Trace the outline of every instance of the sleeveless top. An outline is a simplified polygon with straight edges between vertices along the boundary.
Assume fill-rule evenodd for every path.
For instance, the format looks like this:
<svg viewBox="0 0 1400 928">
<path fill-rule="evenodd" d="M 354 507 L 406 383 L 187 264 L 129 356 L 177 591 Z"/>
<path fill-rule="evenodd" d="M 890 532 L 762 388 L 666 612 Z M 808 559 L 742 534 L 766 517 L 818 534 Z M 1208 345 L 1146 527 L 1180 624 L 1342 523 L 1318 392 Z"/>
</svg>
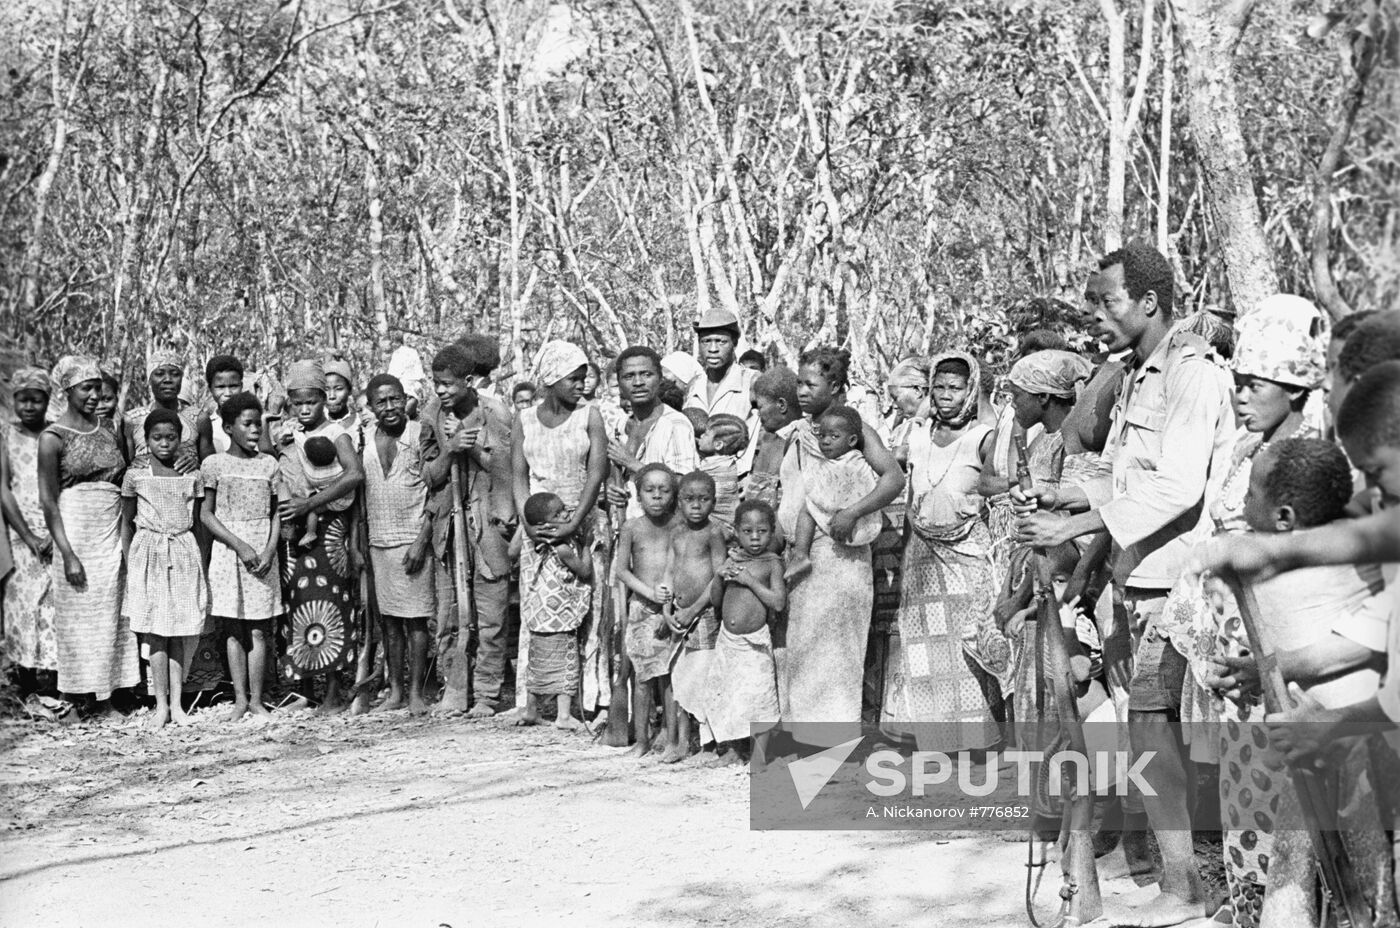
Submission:
<svg viewBox="0 0 1400 928">
<path fill-rule="evenodd" d="M 377 442 L 378 426 L 372 425 L 366 429 L 362 457 L 365 474 L 364 494 L 369 541 L 372 547 L 395 547 L 414 543 L 427 510 L 428 489 L 422 477 L 421 422 L 409 419 L 402 434 L 393 439 L 398 447 L 387 473 L 384 469 Z"/>
<path fill-rule="evenodd" d="M 114 430 L 106 423 L 99 423 L 85 433 L 56 423 L 46 427 L 44 434 L 53 434 L 60 439 L 59 466 L 60 489 L 65 489 L 84 483 L 108 483 L 120 487 L 126 464 Z"/>
<path fill-rule="evenodd" d="M 127 428 L 132 436 L 135 457 L 148 454 L 144 425 L 146 417 L 156 408 L 154 403 L 150 403 L 128 411 L 123 416 Z M 192 454 L 197 453 L 197 432 L 200 410 L 192 405 L 181 409 L 177 412 L 182 428 L 180 443 L 180 451 Z M 217 422 L 217 415 L 212 418 Z M 220 427 L 217 432 L 223 432 Z"/>
<path fill-rule="evenodd" d="M 979 515 L 985 502 L 977 489 L 982 468 L 978 452 L 983 439 L 992 430 L 988 425 L 972 423 L 965 433 L 946 447 L 940 447 L 932 441 L 933 427 L 931 422 L 928 427 L 912 432 L 909 438 L 909 498 L 912 510 L 924 524 L 935 526 L 953 526 Z"/>
<path fill-rule="evenodd" d="M 530 493 L 550 492 L 559 496 L 567 509 L 575 509 L 579 505 L 585 480 L 587 460 L 591 445 L 587 427 L 589 416 L 588 406 L 580 405 L 560 425 L 550 428 L 539 421 L 537 406 L 526 409 L 520 415 L 523 439 L 522 448 L 530 471 Z"/>
</svg>

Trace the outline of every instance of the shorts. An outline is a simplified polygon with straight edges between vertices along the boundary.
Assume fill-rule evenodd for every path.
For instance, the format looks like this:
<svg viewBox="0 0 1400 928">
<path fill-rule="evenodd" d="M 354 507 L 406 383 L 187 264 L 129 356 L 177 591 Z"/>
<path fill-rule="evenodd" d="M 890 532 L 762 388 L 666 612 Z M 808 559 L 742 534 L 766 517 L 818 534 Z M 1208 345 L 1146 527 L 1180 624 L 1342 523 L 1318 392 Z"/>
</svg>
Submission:
<svg viewBox="0 0 1400 928">
<path fill-rule="evenodd" d="M 1116 592 L 1114 604 L 1117 620 L 1126 623 L 1131 632 L 1134 644 L 1133 657 L 1133 672 L 1129 685 L 1129 710 L 1134 711 L 1179 713 L 1182 701 L 1182 691 L 1188 662 L 1158 627 L 1169 591 L 1128 588 Z"/>
</svg>

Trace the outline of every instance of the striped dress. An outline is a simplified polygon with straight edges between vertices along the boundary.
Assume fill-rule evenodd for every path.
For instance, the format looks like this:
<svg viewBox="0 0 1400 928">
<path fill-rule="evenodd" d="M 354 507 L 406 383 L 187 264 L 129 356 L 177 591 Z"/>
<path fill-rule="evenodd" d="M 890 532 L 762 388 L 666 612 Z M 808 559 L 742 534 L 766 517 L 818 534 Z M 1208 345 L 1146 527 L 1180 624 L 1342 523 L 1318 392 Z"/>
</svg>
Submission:
<svg viewBox="0 0 1400 928">
<path fill-rule="evenodd" d="M 58 503 L 68 540 L 85 573 L 86 583 L 80 590 L 67 581 L 62 557 L 55 554 L 51 566 L 58 659 L 58 687 L 61 692 L 73 694 L 91 693 L 104 700 L 116 689 L 134 686 L 139 682 L 137 641 L 120 609 L 123 580 L 120 483 L 126 466 L 113 429 L 100 423 L 85 432 L 55 423 L 44 430 L 61 441 L 59 457 L 60 493 Z"/>
</svg>

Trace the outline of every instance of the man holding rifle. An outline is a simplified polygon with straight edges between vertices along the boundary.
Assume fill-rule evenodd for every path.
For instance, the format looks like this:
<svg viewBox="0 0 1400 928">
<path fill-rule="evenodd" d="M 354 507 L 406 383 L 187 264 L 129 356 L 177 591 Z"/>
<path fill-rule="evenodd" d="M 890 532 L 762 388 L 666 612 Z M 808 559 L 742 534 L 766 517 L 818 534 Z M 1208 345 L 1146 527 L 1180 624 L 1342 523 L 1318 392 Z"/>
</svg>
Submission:
<svg viewBox="0 0 1400 928">
<path fill-rule="evenodd" d="M 1126 798 L 1140 800 L 1163 857 L 1160 893 L 1139 907 L 1126 924 L 1170 926 L 1207 914 L 1193 853 L 1190 798 L 1195 777 L 1173 723 L 1178 723 L 1185 662 L 1159 626 L 1166 597 L 1185 564 L 1193 542 L 1204 537 L 1210 526 L 1205 500 L 1207 485 L 1225 474 L 1234 426 L 1228 377 L 1211 361 L 1205 340 L 1172 327 L 1173 275 L 1166 258 L 1150 246 L 1133 244 L 1105 256 L 1086 285 L 1086 301 L 1095 318 L 1095 334 L 1112 353 L 1130 348 L 1129 368 L 1110 423 L 1103 468 L 1112 472 L 1085 487 L 1014 489 L 1020 542 L 1047 550 L 1078 537 L 1106 531 L 1114 544 L 1113 624 L 1102 631 L 1108 682 L 1119 704 L 1126 694 L 1131 745 L 1135 754 L 1157 753 L 1145 773 L 1156 795 Z M 1124 832 L 1141 828 L 1142 815 L 1129 815 Z"/>
</svg>

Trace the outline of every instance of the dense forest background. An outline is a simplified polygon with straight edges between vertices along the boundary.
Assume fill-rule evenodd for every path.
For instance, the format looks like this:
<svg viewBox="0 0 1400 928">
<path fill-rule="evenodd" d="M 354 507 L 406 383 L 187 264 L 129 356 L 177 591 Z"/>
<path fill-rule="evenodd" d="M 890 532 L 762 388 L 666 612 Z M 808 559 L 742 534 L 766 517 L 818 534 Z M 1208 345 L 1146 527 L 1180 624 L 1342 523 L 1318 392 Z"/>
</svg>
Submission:
<svg viewBox="0 0 1400 928">
<path fill-rule="evenodd" d="M 531 352 L 549 337 L 573 337 L 603 359 L 632 342 L 688 348 L 690 320 L 709 306 L 731 307 L 745 322 L 747 341 L 785 359 L 813 343 L 844 344 L 871 381 L 899 358 L 943 344 L 972 345 L 995 363 L 1017 319 L 1073 308 L 1091 260 L 1124 240 L 1149 240 L 1172 255 L 1183 295 L 1178 311 L 1243 312 L 1274 288 L 1313 296 L 1335 313 L 1395 306 L 1400 287 L 1400 104 L 1394 3 L 1330 0 L 1045 0 L 1041 2 L 662 0 L 352 0 L 9 0 L 0 11 L 0 41 L 6 49 L 0 164 L 0 333 L 19 333 L 11 352 L 44 362 L 81 350 L 138 370 L 152 345 L 237 353 L 257 365 L 334 345 L 366 365 L 382 362 L 399 340 L 425 347 L 470 329 L 500 334 L 510 371 L 528 370 Z"/>
</svg>

